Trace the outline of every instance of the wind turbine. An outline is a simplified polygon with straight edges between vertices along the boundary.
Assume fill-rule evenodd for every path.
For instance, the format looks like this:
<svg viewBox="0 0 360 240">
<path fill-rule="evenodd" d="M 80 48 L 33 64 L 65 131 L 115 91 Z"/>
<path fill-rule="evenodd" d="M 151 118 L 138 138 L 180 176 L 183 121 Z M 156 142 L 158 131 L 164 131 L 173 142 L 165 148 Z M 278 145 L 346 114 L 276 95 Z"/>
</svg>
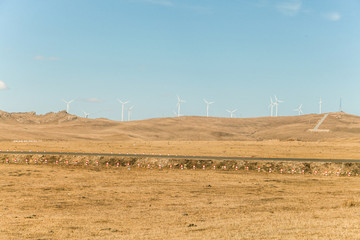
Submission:
<svg viewBox="0 0 360 240">
<path fill-rule="evenodd" d="M 276 118 L 278 115 L 278 107 L 279 103 L 282 103 L 284 101 L 279 100 L 276 96 L 275 94 L 275 103 L 274 103 L 276 107 Z"/>
<path fill-rule="evenodd" d="M 181 103 L 185 103 L 185 100 L 181 100 L 179 96 L 177 96 L 178 102 L 177 101 L 178 111 L 177 115 L 179 118 L 181 114 L 180 113 Z"/>
<path fill-rule="evenodd" d="M 322 114 L 322 103 L 323 103 L 321 98 L 320 97 L 319 106 L 319 114 Z"/>
<path fill-rule="evenodd" d="M 84 111 L 83 112 L 85 116 L 85 118 L 88 118 L 90 114 L 91 113 L 88 113 Z"/>
<path fill-rule="evenodd" d="M 270 116 L 273 117 L 273 108 L 275 104 L 270 96 L 270 102 L 271 102 L 269 106 L 270 110 L 271 111 Z"/>
<path fill-rule="evenodd" d="M 116 100 L 118 100 L 121 105 L 122 103 L 122 112 L 121 121 L 123 121 L 124 117 L 123 119 L 124 115 L 124 108 L 125 104 L 129 103 L 129 101 L 126 101 L 124 102 L 118 99 Z"/>
<path fill-rule="evenodd" d="M 207 106 L 206 111 L 207 111 L 207 115 L 206 115 L 208 118 L 209 114 L 209 105 L 213 104 L 215 102 L 209 102 L 205 99 L 203 99 Z"/>
<path fill-rule="evenodd" d="M 75 100 L 65 101 L 64 99 L 63 102 L 65 102 L 67 104 L 67 108 L 66 112 L 69 113 L 70 104 Z"/>
<path fill-rule="evenodd" d="M 299 115 L 303 114 L 302 107 L 303 104 L 302 104 L 297 108 L 293 110 L 298 112 L 298 116 Z"/>
<path fill-rule="evenodd" d="M 131 117 L 131 112 L 134 106 L 134 105 L 128 108 L 128 121 L 130 121 Z"/>
<path fill-rule="evenodd" d="M 339 110 L 339 112 L 342 112 L 342 98 L 340 97 Z"/>
<path fill-rule="evenodd" d="M 236 109 L 231 111 L 229 110 L 225 110 L 230 113 L 230 118 L 233 118 L 234 111 L 235 112 L 238 110 Z"/>
</svg>

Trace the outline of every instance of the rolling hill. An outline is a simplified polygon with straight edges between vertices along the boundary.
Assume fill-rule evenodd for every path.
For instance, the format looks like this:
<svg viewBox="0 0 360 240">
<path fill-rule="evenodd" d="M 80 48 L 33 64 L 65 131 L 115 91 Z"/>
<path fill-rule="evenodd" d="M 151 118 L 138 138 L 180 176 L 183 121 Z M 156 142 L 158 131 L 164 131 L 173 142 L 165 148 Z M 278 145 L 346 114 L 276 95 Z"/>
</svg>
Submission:
<svg viewBox="0 0 360 240">
<path fill-rule="evenodd" d="M 158 140 L 166 141 L 257 141 L 273 139 L 286 140 L 316 141 L 333 138 L 360 138 L 360 117 L 340 112 L 330 113 L 319 129 L 330 129 L 329 133 L 316 133 L 307 131 L 315 126 L 324 114 L 313 114 L 297 116 L 246 118 L 224 118 L 187 116 L 176 118 L 160 118 L 126 122 L 121 122 L 104 119 L 88 119 L 69 114 L 64 111 L 39 115 L 34 112 L 20 113 L 9 113 L 0 111 L 0 141 L 27 140 L 70 140 L 115 141 L 138 140 L 154 141 Z"/>
</svg>

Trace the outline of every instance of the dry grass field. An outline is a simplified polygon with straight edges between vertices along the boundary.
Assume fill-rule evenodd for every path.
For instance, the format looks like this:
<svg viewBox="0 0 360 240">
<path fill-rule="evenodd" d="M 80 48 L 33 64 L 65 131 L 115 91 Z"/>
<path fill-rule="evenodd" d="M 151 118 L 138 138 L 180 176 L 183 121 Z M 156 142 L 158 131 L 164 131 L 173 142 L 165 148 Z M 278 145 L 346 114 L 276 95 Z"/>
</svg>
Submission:
<svg viewBox="0 0 360 240">
<path fill-rule="evenodd" d="M 115 168 L 73 166 L 0 164 L 0 181 L 0 233 L 1 239 L 360 239 L 360 184 L 359 177 L 343 177 L 315 175 L 263 173 L 241 171 L 183 170 L 133 168 L 129 171 L 125 167 Z"/>
<path fill-rule="evenodd" d="M 331 113 L 321 128 L 331 130 L 327 133 L 314 133 L 308 132 L 323 116 L 316 114 L 290 117 L 241 119 L 190 117 L 155 119 L 127 122 L 118 122 L 105 119 L 85 119 L 62 112 L 39 115 L 32 113 L 8 113 L 0 111 L 0 149 L 3 153 L 0 160 L 0 239 L 360 239 L 360 163 L 337 163 L 277 162 L 269 159 L 279 157 L 288 158 L 360 159 L 360 117 L 342 113 Z M 231 162 L 224 159 L 217 162 L 218 170 L 200 170 L 205 161 L 180 160 L 189 165 L 183 170 L 179 170 L 179 160 L 174 159 L 102 157 L 98 156 L 44 156 L 41 151 L 122 153 L 221 156 L 266 157 L 266 161 Z M 176 169 L 140 168 L 132 167 L 129 171 L 125 166 L 127 161 L 158 164 L 177 163 Z M 7 150 L 31 150 L 35 154 L 19 155 L 5 154 Z M 234 171 L 234 164 L 242 165 L 239 171 Z M 228 170 L 220 170 L 224 164 L 229 164 Z M 249 164 L 251 171 L 244 171 L 245 164 Z M 337 177 L 335 171 L 342 169 L 341 176 Z M 189 170 L 193 164 L 197 164 L 197 170 Z M 352 177 L 346 177 L 346 171 L 352 171 Z M 209 169 L 216 162 L 206 162 Z M 289 169 L 296 169 L 296 174 L 289 174 Z M 90 160 L 90 166 L 84 166 L 85 160 Z M 111 167 L 105 167 L 105 161 L 110 161 Z M 12 164 L 4 164 L 7 156 Z M 121 168 L 113 167 L 121 160 Z M 43 164 L 45 158 L 49 158 L 49 164 Z M 264 168 L 260 173 L 256 172 L 257 167 Z M 279 174 L 280 168 L 284 168 L 285 174 Z M 98 159 L 101 163 L 99 167 L 94 166 Z M 313 176 L 314 169 L 322 172 Z M 13 164 L 15 157 L 19 160 L 19 164 Z M 329 171 L 329 176 L 324 176 L 324 170 Z M 30 161 L 29 165 L 24 164 L 26 158 Z M 64 165 L 67 160 L 72 163 L 68 166 Z M 306 174 L 298 174 L 304 168 Z M 39 164 L 35 165 L 35 159 L 39 160 Z M 55 160 L 59 160 L 59 165 L 55 165 Z M 271 166 L 273 173 L 267 172 Z M 74 167 L 75 160 L 80 163 Z"/>
<path fill-rule="evenodd" d="M 329 133 L 314 133 L 310 131 L 325 114 L 313 114 L 297 116 L 271 117 L 247 118 L 223 118 L 190 116 L 175 118 L 161 118 L 136 121 L 121 122 L 104 119 L 89 119 L 83 118 L 63 112 L 40 115 L 33 113 L 8 113 L 0 111 L 0 141 L 27 140 L 43 141 L 105 141 L 109 142 L 116 141 L 260 141 L 276 139 L 282 141 L 323 141 L 329 139 L 360 138 L 360 117 L 343 113 L 330 113 L 319 129 L 330 129 Z"/>
<path fill-rule="evenodd" d="M 150 119 L 138 121 L 120 122 L 103 119 L 85 119 L 63 112 L 40 115 L 33 113 L 8 113 L 0 111 L 0 150 L 24 150 L 41 151 L 131 153 L 186 155 L 230 156 L 263 157 L 327 158 L 337 158 L 360 159 L 360 117 L 343 113 L 330 113 L 320 128 L 331 130 L 327 133 L 320 133 L 308 132 L 307 130 L 314 127 L 324 115 L 314 114 L 284 117 L 238 118 L 187 117 Z"/>
<path fill-rule="evenodd" d="M 9 150 L 24 150 L 39 151 L 82 152 L 123 153 L 151 154 L 174 155 L 190 155 L 213 156 L 236 156 L 277 158 L 275 157 L 304 158 L 347 159 L 360 159 L 360 141 L 356 139 L 342 139 L 336 140 L 331 140 L 318 142 L 286 141 L 273 140 L 261 141 L 87 141 L 83 140 L 73 141 L 58 141 L 36 142 L 27 143 L 21 142 L 0 142 L 0 150 L 4 151 Z"/>
</svg>

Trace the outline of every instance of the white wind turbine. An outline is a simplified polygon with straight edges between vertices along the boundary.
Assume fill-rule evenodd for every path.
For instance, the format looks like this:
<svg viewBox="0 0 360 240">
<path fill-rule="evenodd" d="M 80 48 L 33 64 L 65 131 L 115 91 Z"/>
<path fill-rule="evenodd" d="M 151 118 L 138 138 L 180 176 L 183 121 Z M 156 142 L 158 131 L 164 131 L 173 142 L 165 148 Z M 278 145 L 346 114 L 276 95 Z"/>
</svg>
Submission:
<svg viewBox="0 0 360 240">
<path fill-rule="evenodd" d="M 230 113 L 230 118 L 233 118 L 234 111 L 235 112 L 238 110 L 236 109 L 231 111 L 229 110 L 225 110 Z"/>
<path fill-rule="evenodd" d="M 70 104 L 75 100 L 65 101 L 64 99 L 63 102 L 65 102 L 67 104 L 67 108 L 66 112 L 69 113 Z"/>
<path fill-rule="evenodd" d="M 122 112 L 121 121 L 123 121 L 124 117 L 124 108 L 125 104 L 129 103 L 129 101 L 126 101 L 124 102 L 118 99 L 116 100 L 118 100 L 121 105 L 122 103 Z"/>
<path fill-rule="evenodd" d="M 270 116 L 273 117 L 273 108 L 275 104 L 270 96 L 270 102 L 271 102 L 269 106 L 270 110 L 271 111 Z"/>
<path fill-rule="evenodd" d="M 185 100 L 181 100 L 179 96 L 177 96 L 178 101 L 177 104 L 178 110 L 177 115 L 179 118 L 181 114 L 180 113 L 181 103 L 185 103 Z"/>
<path fill-rule="evenodd" d="M 215 102 L 209 102 L 205 99 L 203 99 L 207 106 L 206 110 L 207 114 L 206 116 L 208 117 L 209 115 L 209 105 L 213 104 Z"/>
<path fill-rule="evenodd" d="M 321 98 L 320 97 L 319 106 L 319 114 L 322 114 L 322 103 L 323 103 Z"/>
<path fill-rule="evenodd" d="M 134 107 L 134 105 L 128 108 L 128 121 L 130 121 L 131 117 L 131 112 Z"/>
<path fill-rule="evenodd" d="M 299 115 L 303 114 L 302 107 L 303 104 L 302 104 L 297 108 L 293 110 L 298 112 L 298 116 Z"/>
<path fill-rule="evenodd" d="M 91 113 L 88 113 L 84 111 L 83 112 L 85 116 L 85 118 L 88 118 L 90 114 Z"/>
<path fill-rule="evenodd" d="M 280 103 L 284 102 L 280 100 L 275 96 L 275 102 L 274 103 L 276 107 L 276 115 L 275 115 L 277 118 L 278 114 L 278 107 L 279 103 Z"/>
</svg>

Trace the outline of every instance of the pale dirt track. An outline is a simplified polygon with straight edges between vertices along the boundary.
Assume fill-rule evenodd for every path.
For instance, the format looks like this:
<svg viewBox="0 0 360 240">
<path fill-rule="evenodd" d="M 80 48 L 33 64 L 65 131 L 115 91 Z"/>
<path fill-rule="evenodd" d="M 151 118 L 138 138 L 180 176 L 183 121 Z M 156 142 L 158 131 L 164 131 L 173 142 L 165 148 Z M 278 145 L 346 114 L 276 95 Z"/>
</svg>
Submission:
<svg viewBox="0 0 360 240">
<path fill-rule="evenodd" d="M 314 176 L 309 174 L 302 175 L 258 173 L 254 171 L 232 171 L 148 169 L 106 168 L 42 165 L 30 165 L 0 164 L 0 196 L 0 235 L 2 239 L 262 239 L 357 239 L 360 235 L 360 184 L 359 177 Z"/>
</svg>

